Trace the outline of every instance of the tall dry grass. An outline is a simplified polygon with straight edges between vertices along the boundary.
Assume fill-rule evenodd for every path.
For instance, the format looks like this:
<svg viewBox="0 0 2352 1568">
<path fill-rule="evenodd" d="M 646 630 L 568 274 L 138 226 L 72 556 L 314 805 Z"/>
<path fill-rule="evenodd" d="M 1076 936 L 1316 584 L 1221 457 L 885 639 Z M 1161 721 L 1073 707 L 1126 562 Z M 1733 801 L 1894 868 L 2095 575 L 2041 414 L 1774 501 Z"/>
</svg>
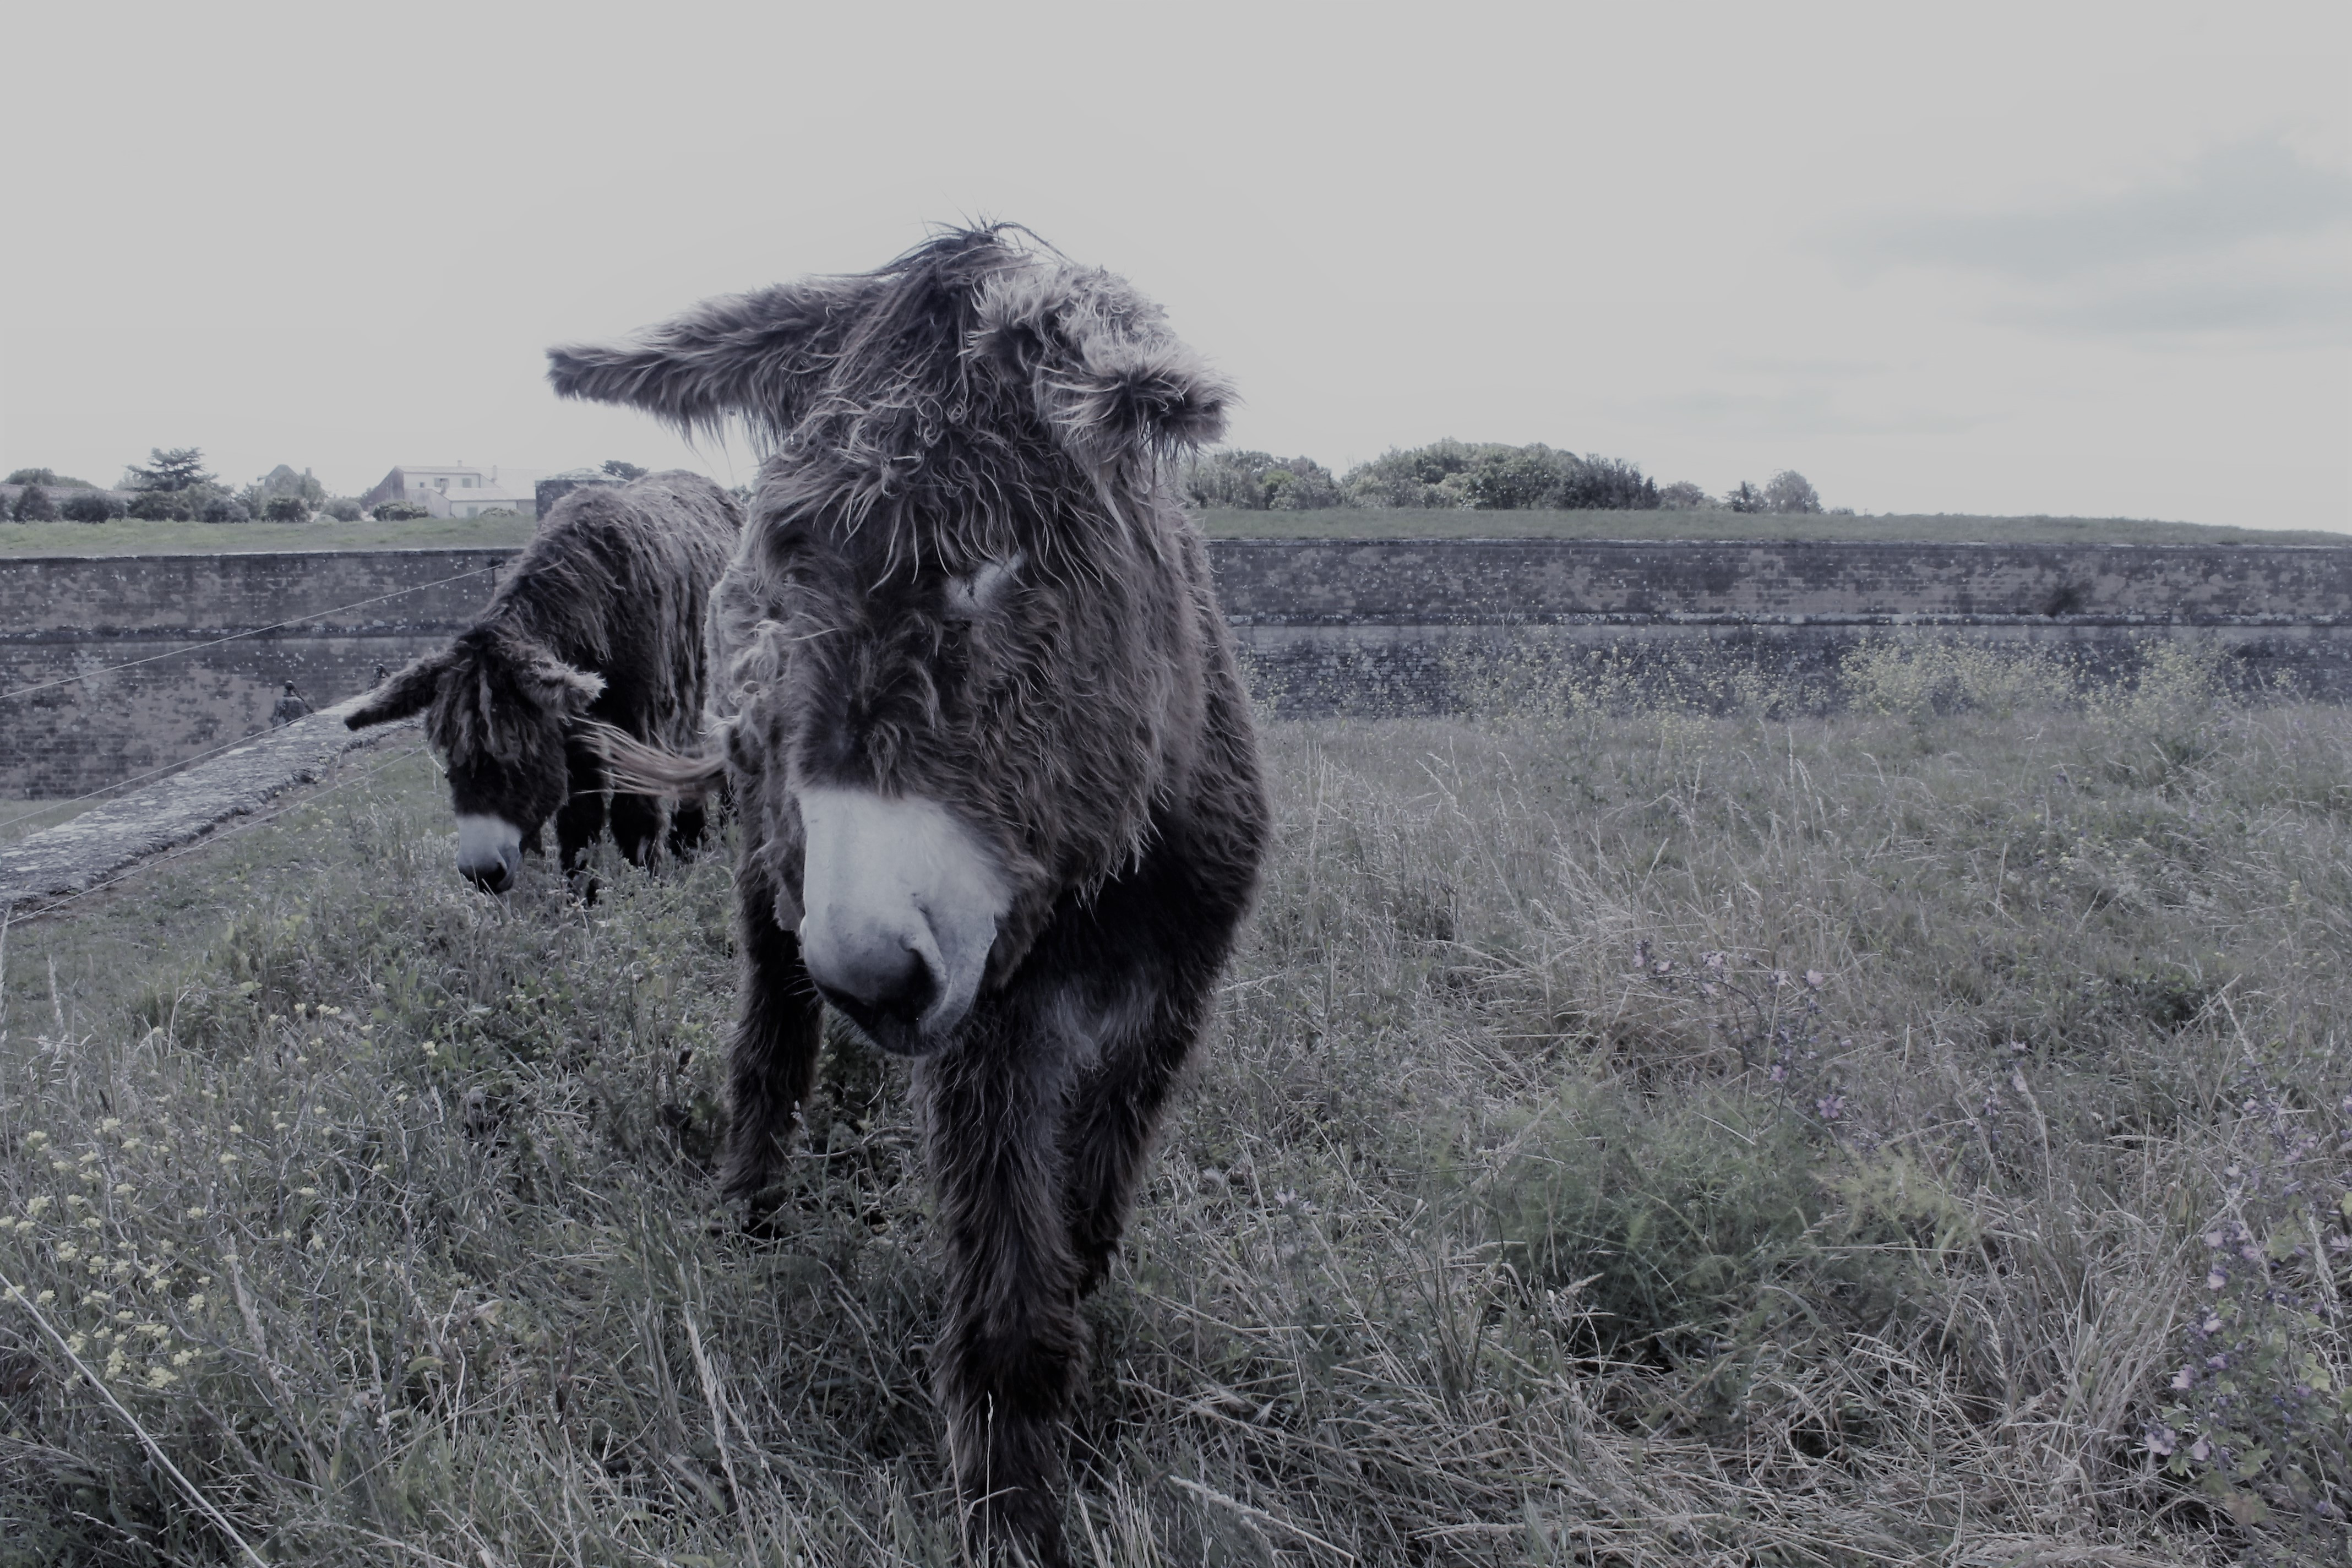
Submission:
<svg viewBox="0 0 2352 1568">
<path fill-rule="evenodd" d="M 1081 1559 L 1107 1563 L 2135 1563 L 2343 1560 L 2347 1451 L 2341 1257 L 2352 718 L 2333 710 L 2231 708 L 2193 658 L 2114 689 L 2045 671 L 1901 667 L 1850 671 L 1864 711 L 1790 724 L 1555 688 L 1475 721 L 1280 726 L 1268 735 L 1281 831 L 1265 899 L 1111 1283 L 1092 1304 L 1093 1371 L 1073 1427 L 1071 1533 Z M 953 1563 L 962 1550 L 922 1370 L 937 1277 L 899 1073 L 837 1037 L 793 1203 L 759 1236 L 715 1207 L 707 1175 L 730 988 L 723 866 L 649 879 L 610 868 L 604 901 L 584 911 L 543 887 L 500 905 L 457 886 L 430 775 L 416 766 L 339 799 L 236 862 L 177 873 L 183 947 L 127 963 L 107 923 L 143 920 L 129 904 L 16 929 L 6 952 L 0 1268 L 26 1296 L 0 1303 L 0 1562 L 162 1563 L 266 1561 L 451 1563 Z"/>
</svg>

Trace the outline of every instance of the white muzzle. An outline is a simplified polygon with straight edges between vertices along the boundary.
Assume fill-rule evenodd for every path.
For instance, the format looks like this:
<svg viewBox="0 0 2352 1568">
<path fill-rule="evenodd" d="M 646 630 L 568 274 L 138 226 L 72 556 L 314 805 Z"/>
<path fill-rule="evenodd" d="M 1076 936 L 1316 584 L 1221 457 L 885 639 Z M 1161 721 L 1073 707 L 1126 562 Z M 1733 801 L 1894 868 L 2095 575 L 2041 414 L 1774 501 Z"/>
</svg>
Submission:
<svg viewBox="0 0 2352 1568">
<path fill-rule="evenodd" d="M 473 884 L 491 893 L 503 893 L 512 887 L 519 875 L 521 858 L 521 831 L 518 826 L 496 816 L 457 815 L 458 868 Z"/>
<path fill-rule="evenodd" d="M 803 961 L 822 994 L 884 1048 L 901 1055 L 920 1055 L 940 1047 L 962 1022 L 976 997 L 1009 896 L 999 864 L 978 837 L 937 802 L 918 797 L 891 798 L 862 789 L 813 788 L 797 793 L 805 839 L 800 936 Z"/>
</svg>

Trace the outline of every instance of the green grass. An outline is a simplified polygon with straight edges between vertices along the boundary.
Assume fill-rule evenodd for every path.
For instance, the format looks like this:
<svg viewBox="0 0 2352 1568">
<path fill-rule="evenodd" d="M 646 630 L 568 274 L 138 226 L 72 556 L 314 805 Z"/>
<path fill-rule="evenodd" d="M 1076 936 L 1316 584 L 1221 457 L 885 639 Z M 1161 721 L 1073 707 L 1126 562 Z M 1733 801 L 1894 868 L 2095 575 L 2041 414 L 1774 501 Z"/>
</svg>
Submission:
<svg viewBox="0 0 2352 1568">
<path fill-rule="evenodd" d="M 2352 984 L 2352 713 L 2216 706 L 2207 667 L 2178 658 L 2124 690 L 1883 649 L 1856 663 L 1856 713 L 1795 722 L 1615 705 L 1602 689 L 1520 689 L 1486 720 L 1276 725 L 1266 735 L 1280 830 L 1265 895 L 1109 1284 L 1089 1307 L 1094 1363 L 1074 1428 L 1072 1539 L 1089 1563 L 2183 1564 L 2342 1552 L 2339 1526 L 2297 1524 L 2294 1489 L 2352 1486 L 2340 1396 L 2352 1365 L 2340 1329 L 2264 1291 L 2322 1304 L 2352 1284 L 2327 1249 L 2344 1180 L 2295 1140 L 2345 1135 Z M 716 1206 L 707 1173 L 731 987 L 723 862 L 652 879 L 609 866 L 604 900 L 584 911 L 534 879 L 504 903 L 461 887 L 436 776 L 409 754 L 122 889 L 8 931 L 0 1019 L 0 1269 L 36 1300 L 0 1303 L 0 1563 L 226 1562 L 223 1541 L 33 1322 L 35 1305 L 220 1514 L 275 1561 L 332 1563 L 951 1563 L 961 1558 L 923 1369 L 938 1279 L 901 1071 L 841 1039 L 775 1234 L 747 1237 Z M 2158 1470 L 2142 1441 L 2151 1423 L 2180 1432 L 2179 1476 Z M 2224 1343 L 2238 1361 L 2174 1392 L 2175 1369 Z M 2232 1447 L 2228 1464 L 2188 1458 L 2191 1426 Z"/>
<path fill-rule="evenodd" d="M 2256 530 L 2147 520 L 1974 516 L 1748 517 L 1723 511 L 1440 511 L 1414 510 L 1342 509 L 1303 512 L 1215 510 L 1197 514 L 1202 530 L 1212 538 L 1551 538 L 1612 540 L 1831 540 L 2079 543 L 2147 543 L 2352 544 L 2352 533 L 2318 530 Z M 518 545 L 530 538 L 531 519 L 423 520 L 410 522 L 208 524 L 120 521 L 105 523 L 0 523 L 0 556 L 306 551 Z"/>
<path fill-rule="evenodd" d="M 1198 514 L 1202 528 L 1212 538 L 1546 538 L 1634 541 L 1719 540 L 1761 541 L 1821 540 L 2000 542 L 2004 543 L 2301 544 L 2352 545 L 2352 533 L 2314 529 L 2260 530 L 2119 518 L 1986 517 L 1958 515 L 1807 516 L 1749 516 L 1723 511 L 1448 511 L 1383 509 L 1336 509 L 1316 511 L 1211 510 Z"/>
<path fill-rule="evenodd" d="M 532 519 L 510 517 L 480 519 L 425 519 L 404 521 L 285 523 L 257 521 L 234 524 L 117 520 L 103 523 L 0 523 L 0 556 L 75 556 L 176 553 L 232 553 L 520 545 L 529 540 L 536 525 Z"/>
</svg>

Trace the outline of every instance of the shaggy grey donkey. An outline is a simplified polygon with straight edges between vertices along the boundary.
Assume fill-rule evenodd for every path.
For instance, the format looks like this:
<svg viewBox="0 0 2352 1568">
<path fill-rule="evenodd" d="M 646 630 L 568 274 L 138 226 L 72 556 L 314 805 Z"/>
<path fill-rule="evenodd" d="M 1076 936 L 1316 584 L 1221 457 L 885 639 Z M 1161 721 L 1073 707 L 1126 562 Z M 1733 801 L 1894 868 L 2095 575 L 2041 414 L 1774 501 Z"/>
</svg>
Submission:
<svg viewBox="0 0 2352 1568">
<path fill-rule="evenodd" d="M 753 1200 L 781 1174 L 783 1144 L 814 1083 L 822 999 L 915 1067 L 950 1279 L 935 1363 L 955 1478 L 990 1540 L 1060 1563 L 1059 1427 L 1083 1353 L 1078 1299 L 1105 1277 L 1171 1084 L 1196 1039 L 1255 887 L 1268 828 L 1255 731 L 1199 536 L 1170 496 L 1170 458 L 1220 433 L 1229 390 L 1123 281 L 993 228 L 947 233 L 879 269 L 711 300 L 622 345 L 552 350 L 551 381 L 564 395 L 635 405 L 691 432 L 742 416 L 773 447 L 713 616 L 719 742 L 696 760 L 615 746 L 634 783 L 687 792 L 730 780 L 744 826 L 737 874 L 745 998 L 733 1049 L 728 1191 Z"/>
<path fill-rule="evenodd" d="M 524 848 L 539 849 L 542 825 L 553 816 L 562 868 L 577 872 L 609 817 L 617 846 L 633 863 L 646 864 L 662 832 L 662 801 L 650 795 L 611 791 L 604 761 L 586 739 L 587 723 L 607 724 L 644 743 L 677 747 L 698 743 L 708 687 L 706 621 L 710 595 L 740 534 L 740 508 L 701 475 L 672 470 L 619 487 L 576 489 L 553 506 L 479 618 L 444 650 L 420 658 L 387 680 L 345 721 L 354 730 L 424 712 L 426 737 L 446 764 L 458 830 L 458 869 L 480 888 L 501 894 L 515 883 Z M 680 853 L 698 842 L 706 826 L 701 805 L 677 807 L 669 825 L 669 847 Z"/>
</svg>

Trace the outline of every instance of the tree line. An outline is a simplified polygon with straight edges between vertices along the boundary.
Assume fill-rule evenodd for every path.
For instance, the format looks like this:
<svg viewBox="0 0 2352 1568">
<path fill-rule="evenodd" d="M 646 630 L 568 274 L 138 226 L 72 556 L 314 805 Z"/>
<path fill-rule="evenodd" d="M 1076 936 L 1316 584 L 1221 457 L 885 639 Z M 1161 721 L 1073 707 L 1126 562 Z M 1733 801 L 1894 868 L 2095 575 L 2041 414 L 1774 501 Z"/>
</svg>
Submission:
<svg viewBox="0 0 2352 1568">
<path fill-rule="evenodd" d="M 115 491 L 45 468 L 20 468 L 8 475 L 5 483 L 24 486 L 8 514 L 16 521 L 64 521 L 100 522 L 127 516 L 150 521 L 239 522 L 256 520 L 303 521 L 321 514 L 341 521 L 357 521 L 362 514 L 356 500 L 331 496 L 313 474 L 281 464 L 249 485 L 232 489 L 206 468 L 201 448 L 152 448 L 148 466 L 129 466 Z"/>
<path fill-rule="evenodd" d="M 1780 470 L 1761 486 L 1744 480 L 1718 498 L 1686 480 L 1660 485 L 1630 461 L 1554 448 L 1541 443 L 1520 446 L 1446 439 L 1412 448 L 1394 448 L 1339 476 L 1311 458 L 1228 447 L 1197 455 L 1183 462 L 1177 476 L 1180 497 L 1193 509 L 1310 510 L 1346 507 L 1447 510 L 1723 510 L 1737 513 L 1806 514 L 1825 510 L 1812 484 L 1794 469 Z M 319 515 L 352 522 L 364 515 L 356 499 L 331 496 L 311 474 L 282 464 L 250 485 L 232 489 L 205 468 L 200 448 L 151 448 L 149 464 L 127 468 L 121 487 L 129 499 L 46 468 L 17 468 L 5 482 L 25 487 L 7 513 L 16 521 L 102 521 L 116 518 L 235 522 L 257 520 L 302 522 Z M 394 500 L 379 504 L 372 514 L 381 521 L 423 518 L 425 508 Z M 633 463 L 609 459 L 601 473 L 624 483 L 647 471 Z"/>
<path fill-rule="evenodd" d="M 1182 464 L 1179 489 L 1187 504 L 1202 510 L 1308 510 L 1344 507 L 1452 510 L 1724 510 L 1743 513 L 1817 513 L 1825 510 L 1814 487 L 1795 469 L 1781 470 L 1760 487 L 1745 480 L 1718 499 L 1686 480 L 1660 485 L 1629 461 L 1555 448 L 1540 443 L 1522 446 L 1444 440 L 1412 448 L 1393 448 L 1338 476 L 1308 457 L 1279 458 L 1265 452 L 1227 448 L 1197 455 Z"/>
</svg>

